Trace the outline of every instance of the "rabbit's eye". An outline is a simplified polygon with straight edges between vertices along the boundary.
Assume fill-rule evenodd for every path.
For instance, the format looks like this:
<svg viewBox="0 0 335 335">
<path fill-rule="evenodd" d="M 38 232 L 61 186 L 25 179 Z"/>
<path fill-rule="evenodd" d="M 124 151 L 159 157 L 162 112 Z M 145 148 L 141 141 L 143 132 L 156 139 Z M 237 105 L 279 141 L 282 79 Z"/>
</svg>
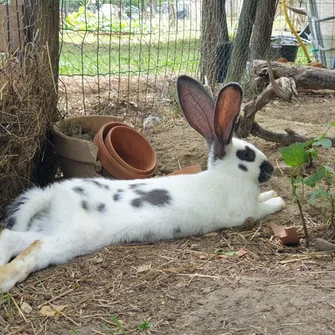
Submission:
<svg viewBox="0 0 335 335">
<path fill-rule="evenodd" d="M 255 159 L 255 155 L 256 157 L 255 151 L 248 146 L 246 146 L 246 148 L 242 150 L 243 149 L 238 150 L 236 153 L 237 156 L 240 160 L 249 162 L 253 162 Z"/>
</svg>

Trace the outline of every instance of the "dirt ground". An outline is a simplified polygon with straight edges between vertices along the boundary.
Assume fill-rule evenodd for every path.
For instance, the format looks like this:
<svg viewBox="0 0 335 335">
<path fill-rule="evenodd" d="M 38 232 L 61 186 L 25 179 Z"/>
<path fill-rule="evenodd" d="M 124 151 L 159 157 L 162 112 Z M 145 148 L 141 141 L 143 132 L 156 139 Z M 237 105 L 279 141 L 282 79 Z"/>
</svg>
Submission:
<svg viewBox="0 0 335 335">
<path fill-rule="evenodd" d="M 90 255 L 78 258 L 65 265 L 49 268 L 32 275 L 8 295 L 0 296 L 0 334 L 57 334 L 62 335 L 79 334 L 83 335 L 100 334 L 174 334 L 183 335 L 288 334 L 335 334 L 335 275 L 334 252 L 318 252 L 313 248 L 315 238 L 327 236 L 326 224 L 320 216 L 306 207 L 306 217 L 312 241 L 311 248 L 305 248 L 303 239 L 301 245 L 293 247 L 283 247 L 273 235 L 266 223 L 273 222 L 279 224 L 296 226 L 303 238 L 302 229 L 296 205 L 292 204 L 287 169 L 280 158 L 279 145 L 250 137 L 250 141 L 260 148 L 274 164 L 276 172 L 271 180 L 262 186 L 263 190 L 273 189 L 285 199 L 287 205 L 281 212 L 267 217 L 259 222 L 239 229 L 224 230 L 201 236 L 152 244 L 111 246 Z M 151 114 L 161 116 L 162 123 L 144 132 L 156 151 L 159 162 L 158 175 L 166 174 L 184 166 L 200 162 L 205 169 L 207 156 L 205 141 L 180 118 L 173 118 L 168 114 L 163 117 L 153 108 Z M 265 129 L 280 131 L 288 127 L 304 135 L 320 135 L 324 129 L 322 124 L 335 119 L 334 98 L 331 94 L 320 95 L 300 94 L 296 104 L 273 101 L 255 117 Z M 61 311 L 52 316 L 41 315 L 44 306 L 52 306 Z M 335 156 L 335 148 L 321 154 L 321 160 L 331 162 Z M 114 317 L 123 325 L 124 330 L 116 324 Z M 32 307 L 27 309 L 23 302 Z"/>
</svg>

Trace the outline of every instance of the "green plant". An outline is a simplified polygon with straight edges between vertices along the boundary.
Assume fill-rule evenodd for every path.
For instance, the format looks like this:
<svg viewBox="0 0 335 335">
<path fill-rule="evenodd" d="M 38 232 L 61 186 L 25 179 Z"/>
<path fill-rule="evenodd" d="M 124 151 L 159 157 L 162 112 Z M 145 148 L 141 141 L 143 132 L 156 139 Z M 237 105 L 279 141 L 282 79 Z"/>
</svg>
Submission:
<svg viewBox="0 0 335 335">
<path fill-rule="evenodd" d="M 330 213 L 328 216 L 329 210 L 321 211 L 324 216 L 328 218 L 333 235 L 335 232 L 335 224 L 334 220 L 335 212 L 335 177 L 334 162 L 329 165 L 322 164 L 315 168 L 315 172 L 307 176 L 304 173 L 304 168 L 308 168 L 313 166 L 313 162 L 317 160 L 319 153 L 318 148 L 322 147 L 328 149 L 332 146 L 332 142 L 325 136 L 330 128 L 335 126 L 335 120 L 327 125 L 326 131 L 320 136 L 302 143 L 295 143 L 281 149 L 282 157 L 286 165 L 293 167 L 289 177 L 292 190 L 292 200 L 297 204 L 302 222 L 306 242 L 306 246 L 309 246 L 309 238 L 305 218 L 303 211 L 303 205 L 306 203 L 313 207 L 318 202 L 325 201 L 329 202 L 330 208 Z M 308 200 L 305 197 L 305 188 L 307 185 L 312 191 Z"/>
<path fill-rule="evenodd" d="M 149 22 L 138 19 L 130 19 L 125 17 L 121 19 L 116 15 L 112 13 L 109 15 L 100 14 L 91 12 L 86 6 L 80 6 L 78 11 L 68 14 L 64 21 L 64 31 L 92 32 L 95 33 L 100 32 L 113 34 L 117 33 L 122 34 L 130 34 L 147 33 L 157 31 L 160 26 L 156 23 Z"/>
<path fill-rule="evenodd" d="M 127 335 L 127 334 L 123 326 L 119 320 L 113 315 L 110 316 L 110 317 L 113 322 L 122 333 L 123 335 Z M 100 325 L 105 329 L 112 335 L 116 335 L 116 331 L 115 333 L 107 324 L 103 323 Z"/>
<path fill-rule="evenodd" d="M 3 293 L 1 289 L 0 291 L 0 305 L 4 310 L 9 322 L 13 321 L 14 317 L 14 313 L 13 311 L 14 307 L 13 303 L 13 299 L 10 293 Z"/>
<path fill-rule="evenodd" d="M 144 74 L 159 75 L 165 75 L 171 73 L 195 73 L 197 69 L 200 55 L 199 43 L 199 39 L 193 38 L 188 40 L 184 39 L 177 40 L 173 42 L 163 41 L 154 41 L 138 44 L 135 36 L 120 45 L 114 38 L 110 42 L 107 36 L 101 38 L 99 46 L 96 41 L 90 42 L 86 41 L 91 35 L 86 36 L 85 43 L 81 42 L 79 33 L 72 33 L 79 38 L 71 36 L 72 38 L 76 39 L 76 43 L 63 42 L 59 65 L 59 70 L 61 75 L 106 75 L 108 74 L 120 76 Z"/>
<path fill-rule="evenodd" d="M 139 328 L 141 332 L 143 332 L 151 328 L 152 326 L 152 324 L 148 321 L 146 320 L 144 321 L 139 324 Z"/>
</svg>

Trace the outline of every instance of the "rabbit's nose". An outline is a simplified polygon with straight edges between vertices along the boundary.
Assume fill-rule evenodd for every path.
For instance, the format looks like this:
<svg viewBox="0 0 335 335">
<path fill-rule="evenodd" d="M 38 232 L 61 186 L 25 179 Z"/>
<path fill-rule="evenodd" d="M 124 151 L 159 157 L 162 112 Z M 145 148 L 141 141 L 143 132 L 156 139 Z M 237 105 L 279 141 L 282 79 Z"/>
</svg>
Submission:
<svg viewBox="0 0 335 335">
<path fill-rule="evenodd" d="M 274 168 L 272 164 L 269 161 L 265 160 L 264 160 L 260 166 L 260 170 L 258 178 L 259 183 L 262 183 L 268 181 L 271 177 L 274 170 Z"/>
</svg>

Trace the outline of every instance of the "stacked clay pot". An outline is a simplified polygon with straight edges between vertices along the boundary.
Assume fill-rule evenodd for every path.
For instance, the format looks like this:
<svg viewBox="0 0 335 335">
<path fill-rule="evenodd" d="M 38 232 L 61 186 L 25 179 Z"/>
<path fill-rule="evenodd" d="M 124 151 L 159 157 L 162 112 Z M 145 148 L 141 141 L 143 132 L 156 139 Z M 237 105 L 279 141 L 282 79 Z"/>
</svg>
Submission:
<svg viewBox="0 0 335 335">
<path fill-rule="evenodd" d="M 96 135 L 95 134 L 94 142 L 98 149 L 98 157 L 104 170 L 110 175 L 116 179 L 134 179 L 149 178 L 155 173 L 157 165 L 157 160 L 155 152 L 144 136 L 134 129 L 120 122 L 109 122 L 102 126 Z"/>
</svg>

